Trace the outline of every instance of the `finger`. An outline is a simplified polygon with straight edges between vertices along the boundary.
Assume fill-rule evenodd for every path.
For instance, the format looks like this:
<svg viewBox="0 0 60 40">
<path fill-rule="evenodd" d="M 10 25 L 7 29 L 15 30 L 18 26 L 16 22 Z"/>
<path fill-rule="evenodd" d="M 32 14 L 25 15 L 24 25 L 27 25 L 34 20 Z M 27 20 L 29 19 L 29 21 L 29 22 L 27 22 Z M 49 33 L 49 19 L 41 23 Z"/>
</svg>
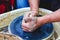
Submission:
<svg viewBox="0 0 60 40">
<path fill-rule="evenodd" d="M 37 21 L 37 17 L 26 17 L 28 18 L 24 19 L 26 21 Z"/>
<path fill-rule="evenodd" d="M 23 29 L 30 29 L 28 27 L 22 26 Z"/>
<path fill-rule="evenodd" d="M 27 31 L 27 33 L 29 29 L 25 27 L 22 27 L 24 31 Z"/>
<path fill-rule="evenodd" d="M 27 22 L 30 22 L 32 20 L 29 16 L 28 18 L 23 21 Z"/>
<path fill-rule="evenodd" d="M 29 12 L 25 14 L 24 17 L 25 18 L 30 17 L 31 13 L 32 12 Z"/>
<path fill-rule="evenodd" d="M 34 30 L 30 29 L 32 28 L 22 27 L 24 31 L 28 32 L 32 32 Z"/>
<path fill-rule="evenodd" d="M 26 23 L 31 21 L 33 19 L 31 17 L 27 17 L 26 20 L 24 17 L 23 22 L 25 22 Z"/>
<path fill-rule="evenodd" d="M 22 27 L 24 30 L 31 31 L 30 29 L 31 27 L 24 25 Z"/>
<path fill-rule="evenodd" d="M 29 32 L 28 31 L 28 30 L 23 29 L 23 31 Z"/>
<path fill-rule="evenodd" d="M 26 17 L 23 19 L 25 22 L 25 23 L 29 22 L 31 19 L 32 18 Z"/>
<path fill-rule="evenodd" d="M 33 32 L 28 30 L 23 29 L 23 31 L 29 32 Z"/>
<path fill-rule="evenodd" d="M 28 29 L 22 29 L 27 32 L 32 32 L 32 30 Z"/>
<path fill-rule="evenodd" d="M 23 21 L 22 26 L 23 27 L 28 28 L 29 30 L 30 27 L 30 23 L 28 22 L 29 23 L 24 23 Z"/>
</svg>

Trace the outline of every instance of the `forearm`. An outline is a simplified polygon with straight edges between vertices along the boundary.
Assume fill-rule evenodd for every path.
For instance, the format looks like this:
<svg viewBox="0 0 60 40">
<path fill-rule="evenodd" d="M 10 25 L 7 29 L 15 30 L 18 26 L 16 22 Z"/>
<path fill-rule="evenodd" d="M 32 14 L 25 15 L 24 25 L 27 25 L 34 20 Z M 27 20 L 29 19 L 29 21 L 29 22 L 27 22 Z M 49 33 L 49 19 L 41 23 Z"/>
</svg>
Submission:
<svg viewBox="0 0 60 40">
<path fill-rule="evenodd" d="M 42 24 L 53 22 L 60 22 L 60 9 L 58 9 L 58 10 L 52 13 L 53 14 L 46 15 L 41 18 L 40 17 L 37 19 L 42 20 Z M 39 23 L 40 23 L 40 22 L 39 21 Z"/>
<path fill-rule="evenodd" d="M 38 5 L 39 1 L 40 0 L 29 0 L 30 8 L 31 12 L 33 10 L 34 12 L 34 10 L 38 11 L 39 7 L 39 3 Z"/>
</svg>

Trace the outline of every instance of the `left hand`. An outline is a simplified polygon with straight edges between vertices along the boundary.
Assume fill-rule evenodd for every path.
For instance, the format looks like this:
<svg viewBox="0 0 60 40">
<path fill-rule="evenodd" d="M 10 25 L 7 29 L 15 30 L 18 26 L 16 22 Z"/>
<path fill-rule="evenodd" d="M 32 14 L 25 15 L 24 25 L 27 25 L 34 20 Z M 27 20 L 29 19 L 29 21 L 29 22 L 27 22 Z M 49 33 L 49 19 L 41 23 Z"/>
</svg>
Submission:
<svg viewBox="0 0 60 40">
<path fill-rule="evenodd" d="M 24 16 L 23 20 L 25 20 L 29 21 L 29 17 L 36 17 L 37 14 L 38 16 L 38 11 L 29 11 L 31 12 L 26 12 Z"/>
</svg>

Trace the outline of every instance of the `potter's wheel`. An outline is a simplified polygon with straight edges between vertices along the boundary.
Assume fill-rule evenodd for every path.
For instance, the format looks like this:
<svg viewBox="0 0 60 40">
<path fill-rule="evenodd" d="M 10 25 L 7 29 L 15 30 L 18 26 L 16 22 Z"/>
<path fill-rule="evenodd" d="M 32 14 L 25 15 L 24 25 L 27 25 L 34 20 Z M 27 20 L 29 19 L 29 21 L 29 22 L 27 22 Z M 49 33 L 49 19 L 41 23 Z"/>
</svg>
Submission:
<svg viewBox="0 0 60 40">
<path fill-rule="evenodd" d="M 50 36 L 53 30 L 53 27 L 52 23 L 49 23 L 44 25 L 33 32 L 32 33 L 28 32 L 24 32 L 22 29 L 21 25 L 23 17 L 24 16 L 20 16 L 18 17 L 12 21 L 10 25 L 9 24 L 9 28 L 8 28 L 10 33 L 20 36 L 22 39 L 27 40 L 38 40 L 43 39 L 49 36 L 49 34 Z"/>
</svg>

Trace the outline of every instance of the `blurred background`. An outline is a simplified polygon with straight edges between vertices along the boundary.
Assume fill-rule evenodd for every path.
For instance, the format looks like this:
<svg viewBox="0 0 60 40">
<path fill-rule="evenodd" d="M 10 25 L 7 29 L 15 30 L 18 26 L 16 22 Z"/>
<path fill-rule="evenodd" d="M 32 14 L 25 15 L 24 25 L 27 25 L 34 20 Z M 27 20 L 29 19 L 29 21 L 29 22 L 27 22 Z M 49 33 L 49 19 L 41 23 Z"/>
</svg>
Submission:
<svg viewBox="0 0 60 40">
<path fill-rule="evenodd" d="M 20 8 L 29 7 L 29 5 L 28 0 L 0 0 L 0 14 L 1 14 L 5 12 L 11 11 L 12 10 Z M 40 3 L 39 7 L 42 8 L 48 9 L 53 11 L 57 10 L 60 6 L 60 0 L 40 0 L 39 5 Z"/>
<path fill-rule="evenodd" d="M 0 14 L 4 13 L 5 12 L 6 12 L 20 8 L 29 7 L 29 5 L 28 0 L 0 0 Z M 40 7 L 44 8 L 49 9 L 51 8 L 51 4 L 52 0 L 41 0 L 40 3 Z"/>
</svg>

